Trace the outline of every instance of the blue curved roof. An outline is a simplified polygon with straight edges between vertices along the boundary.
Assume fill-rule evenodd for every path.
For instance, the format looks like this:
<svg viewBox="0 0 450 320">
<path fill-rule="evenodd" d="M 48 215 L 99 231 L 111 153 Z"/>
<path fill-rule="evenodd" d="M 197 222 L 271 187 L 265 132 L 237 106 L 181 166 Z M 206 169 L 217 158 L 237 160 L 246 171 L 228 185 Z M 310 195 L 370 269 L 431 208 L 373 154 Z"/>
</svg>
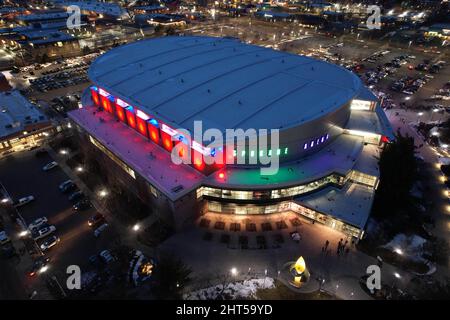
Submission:
<svg viewBox="0 0 450 320">
<path fill-rule="evenodd" d="M 98 58 L 92 65 L 89 71 L 89 76 L 94 83 L 131 104 L 173 126 L 192 130 L 194 120 L 203 120 L 203 129 L 214 128 L 224 131 L 228 128 L 284 128 L 299 125 L 338 109 L 358 94 L 362 86 L 360 79 L 355 75 L 341 67 L 307 57 L 247 44 L 231 39 L 207 37 L 165 37 L 140 41 L 114 49 Z"/>
</svg>

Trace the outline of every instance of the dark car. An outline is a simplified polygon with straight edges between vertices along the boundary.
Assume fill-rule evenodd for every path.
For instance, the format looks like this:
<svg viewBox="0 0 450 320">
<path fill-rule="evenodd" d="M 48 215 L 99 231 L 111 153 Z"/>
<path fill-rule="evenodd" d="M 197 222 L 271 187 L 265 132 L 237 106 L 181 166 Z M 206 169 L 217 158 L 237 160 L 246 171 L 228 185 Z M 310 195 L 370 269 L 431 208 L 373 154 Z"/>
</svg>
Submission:
<svg viewBox="0 0 450 320">
<path fill-rule="evenodd" d="M 48 154 L 49 153 L 45 150 L 41 149 L 39 151 L 38 149 L 35 153 L 35 156 L 38 157 L 42 157 Z"/>
<path fill-rule="evenodd" d="M 49 257 L 40 257 L 39 259 L 35 260 L 31 269 L 28 274 L 32 277 L 36 275 L 39 271 L 49 263 L 50 259 Z"/>
<path fill-rule="evenodd" d="M 66 193 L 72 191 L 76 189 L 76 184 L 69 180 L 67 181 L 66 181 L 61 184 L 60 184 L 59 188 L 62 193 Z"/>
<path fill-rule="evenodd" d="M 95 227 L 100 224 L 103 224 L 106 220 L 104 216 L 100 213 L 98 213 L 88 219 L 88 225 L 91 227 Z"/>
<path fill-rule="evenodd" d="M 74 210 L 79 211 L 87 210 L 88 209 L 92 207 L 92 206 L 91 202 L 87 199 L 83 199 L 79 201 L 73 206 Z"/>
<path fill-rule="evenodd" d="M 75 202 L 80 200 L 84 198 L 85 197 L 82 191 L 78 190 L 76 191 L 71 194 L 70 194 L 68 199 Z"/>
</svg>

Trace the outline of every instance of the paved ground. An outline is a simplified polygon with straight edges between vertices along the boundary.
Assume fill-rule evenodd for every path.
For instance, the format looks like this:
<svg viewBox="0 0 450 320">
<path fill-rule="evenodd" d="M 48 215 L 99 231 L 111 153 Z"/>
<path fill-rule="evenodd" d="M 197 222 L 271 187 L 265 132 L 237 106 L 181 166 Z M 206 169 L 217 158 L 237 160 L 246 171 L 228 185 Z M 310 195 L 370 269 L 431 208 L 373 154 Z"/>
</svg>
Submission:
<svg viewBox="0 0 450 320">
<path fill-rule="evenodd" d="M 231 268 L 236 268 L 241 275 L 251 274 L 255 276 L 263 277 L 266 269 L 268 277 L 277 277 L 279 272 L 287 262 L 296 260 L 299 256 L 303 256 L 312 275 L 312 281 L 316 281 L 317 277 L 325 278 L 324 289 L 343 299 L 372 299 L 361 288 L 359 284 L 360 277 L 364 275 L 368 266 L 376 263 L 376 259 L 359 252 L 349 243 L 350 252 L 346 255 L 336 255 L 337 243 L 344 235 L 328 227 L 318 224 L 313 224 L 299 216 L 303 224 L 299 227 L 295 227 L 288 221 L 296 214 L 288 212 L 281 215 L 272 217 L 237 217 L 234 221 L 250 220 L 258 225 L 256 232 L 229 232 L 229 223 L 234 218 L 230 217 L 225 221 L 223 217 L 217 218 L 215 213 L 209 213 L 205 216 L 212 221 L 208 228 L 196 226 L 175 235 L 159 246 L 159 251 L 172 253 L 178 256 L 194 270 L 194 275 L 199 283 L 203 283 L 207 279 L 213 279 L 230 272 Z M 249 236 L 249 245 L 255 248 L 256 240 L 256 235 L 264 235 L 269 238 L 275 233 L 282 233 L 286 242 L 280 248 L 258 249 L 237 249 L 238 235 L 245 235 Z M 391 285 L 395 280 L 394 273 L 397 272 L 402 275 L 402 279 L 397 280 L 399 286 L 405 286 L 412 276 L 385 263 L 382 269 L 382 283 Z M 259 224 L 263 221 L 271 221 L 274 227 L 273 231 L 261 231 Z M 226 244 L 220 243 L 220 236 L 224 233 L 230 233 L 232 245 L 227 248 Z M 277 219 L 284 219 L 289 228 L 281 230 L 276 230 L 275 223 Z M 301 234 L 302 240 L 298 243 L 290 239 L 290 233 L 297 230 Z M 214 229 L 214 223 L 218 220 L 227 222 L 224 231 Z M 328 254 L 324 254 L 321 249 L 326 240 L 330 241 Z M 203 239 L 204 233 L 208 231 L 214 234 L 212 240 L 208 241 Z"/>
<path fill-rule="evenodd" d="M 39 217 L 45 216 L 49 219 L 49 223 L 56 226 L 57 234 L 61 239 L 60 243 L 46 254 L 52 258 L 49 273 L 56 274 L 64 280 L 67 266 L 75 264 L 82 267 L 87 264 L 89 256 L 109 247 L 111 239 L 106 231 L 98 239 L 94 237 L 93 232 L 87 224 L 87 220 L 95 213 L 95 209 L 91 209 L 77 213 L 72 208 L 72 203 L 67 199 L 67 195 L 61 193 L 57 188 L 60 183 L 68 179 L 64 172 L 58 168 L 45 172 L 41 169 L 44 165 L 53 160 L 48 156 L 36 158 L 33 152 L 23 152 L 7 158 L 0 161 L 0 180 L 14 199 L 29 195 L 33 195 L 37 199 L 19 209 L 27 224 Z M 19 274 L 18 276 L 25 286 L 31 289 L 38 285 L 39 277 L 30 278 L 25 274 Z M 25 269 L 31 268 L 31 261 Z M 9 279 L 9 281 L 17 282 L 17 279 Z M 15 233 L 12 237 L 18 237 Z"/>
</svg>

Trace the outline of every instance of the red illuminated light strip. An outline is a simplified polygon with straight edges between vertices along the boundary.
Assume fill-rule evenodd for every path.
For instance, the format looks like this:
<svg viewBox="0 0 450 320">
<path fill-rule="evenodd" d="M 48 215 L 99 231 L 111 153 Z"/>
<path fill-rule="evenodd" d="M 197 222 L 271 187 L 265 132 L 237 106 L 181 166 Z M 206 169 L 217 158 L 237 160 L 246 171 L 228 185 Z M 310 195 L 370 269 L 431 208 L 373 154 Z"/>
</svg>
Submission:
<svg viewBox="0 0 450 320">
<path fill-rule="evenodd" d="M 114 98 L 115 105 L 120 108 L 116 108 L 116 114 L 119 119 L 124 122 L 127 120 L 128 125 L 150 139 L 154 142 L 159 144 L 159 136 L 158 131 L 162 132 L 161 133 L 162 144 L 167 150 L 171 151 L 173 147 L 172 137 L 180 133 L 176 130 L 161 122 L 160 130 L 147 121 L 152 118 L 142 111 L 131 106 L 120 98 Z M 210 156 L 211 149 L 193 140 L 191 142 L 191 148 L 197 152 L 193 152 L 194 164 L 198 169 L 203 170 L 205 165 L 200 154 L 204 156 Z M 110 95 L 105 89 L 98 88 L 98 95 L 102 97 L 102 104 L 108 112 L 113 113 L 112 101 L 108 100 Z M 105 105 L 107 102 L 107 108 Z"/>
</svg>

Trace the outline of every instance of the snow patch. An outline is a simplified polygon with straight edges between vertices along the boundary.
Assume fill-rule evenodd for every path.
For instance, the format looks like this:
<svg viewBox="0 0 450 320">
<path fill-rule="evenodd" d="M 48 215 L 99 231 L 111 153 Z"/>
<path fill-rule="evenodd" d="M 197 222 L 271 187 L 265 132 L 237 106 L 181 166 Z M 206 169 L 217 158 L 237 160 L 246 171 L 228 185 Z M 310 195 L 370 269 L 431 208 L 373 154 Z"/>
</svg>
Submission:
<svg viewBox="0 0 450 320">
<path fill-rule="evenodd" d="M 255 295 L 258 289 L 267 289 L 275 287 L 273 278 L 267 277 L 265 278 L 245 280 L 241 282 L 236 282 L 225 285 L 225 289 L 223 290 L 222 284 L 194 291 L 185 295 L 183 299 L 190 300 L 214 300 L 224 296 L 229 297 L 233 300 L 240 298 L 255 298 Z"/>
</svg>

